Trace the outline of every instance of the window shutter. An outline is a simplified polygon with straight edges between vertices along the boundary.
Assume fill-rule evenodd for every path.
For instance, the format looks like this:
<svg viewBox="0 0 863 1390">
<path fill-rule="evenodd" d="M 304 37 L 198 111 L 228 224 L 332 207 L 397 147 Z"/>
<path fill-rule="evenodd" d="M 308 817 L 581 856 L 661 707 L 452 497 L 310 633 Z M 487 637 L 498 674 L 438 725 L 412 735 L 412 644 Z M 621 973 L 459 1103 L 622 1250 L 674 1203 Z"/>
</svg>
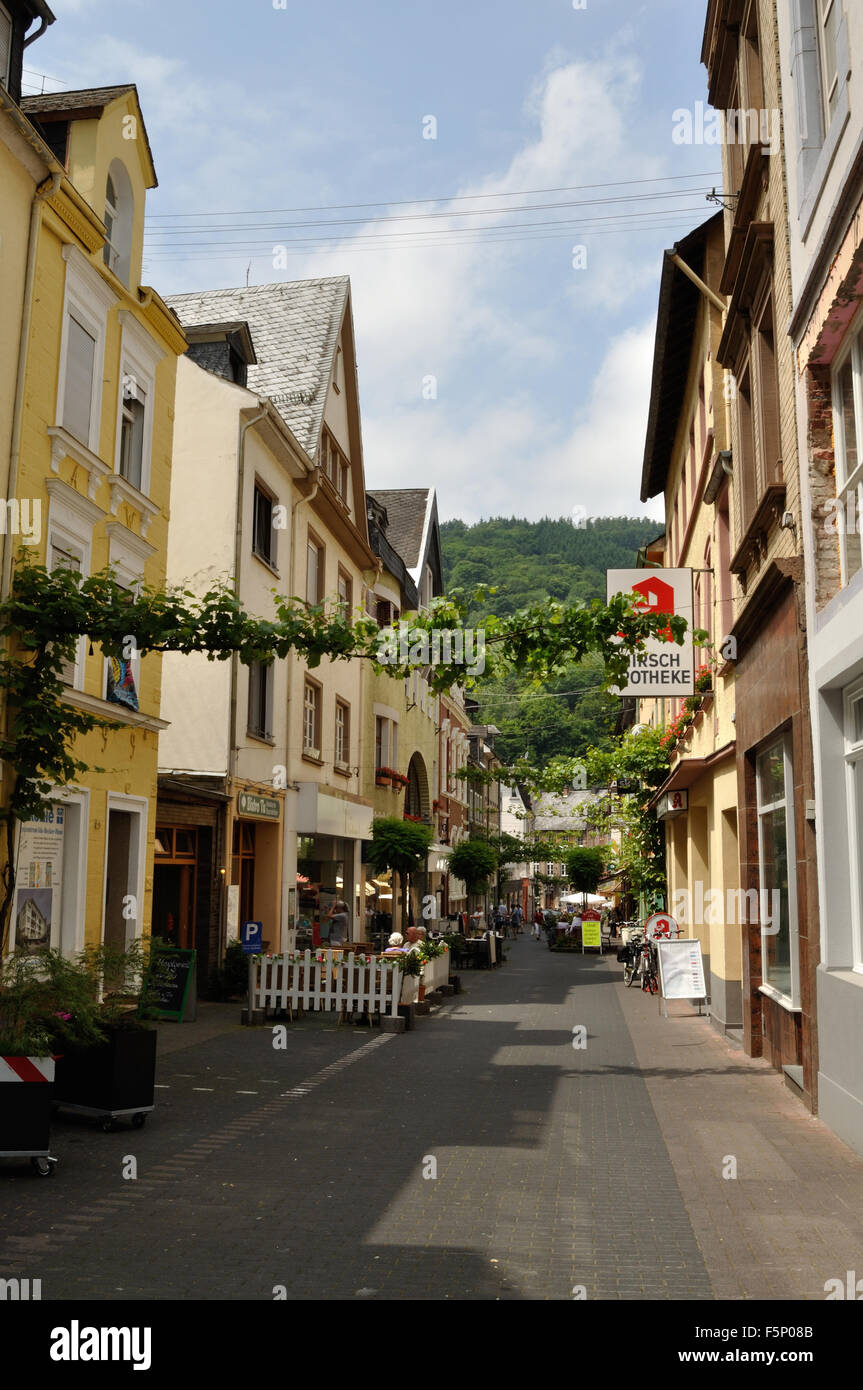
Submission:
<svg viewBox="0 0 863 1390">
<path fill-rule="evenodd" d="M 65 569 L 80 574 L 82 569 L 82 565 L 80 557 L 69 551 L 63 549 L 52 543 L 50 553 L 50 566 L 52 570 L 59 569 Z M 75 686 L 76 663 L 74 659 L 63 663 L 59 673 L 61 680 L 67 685 L 71 687 Z"/>
<path fill-rule="evenodd" d="M 84 444 L 89 447 L 96 341 L 73 315 L 69 315 L 68 322 L 66 370 L 64 395 L 63 424 L 66 429 Z"/>
</svg>

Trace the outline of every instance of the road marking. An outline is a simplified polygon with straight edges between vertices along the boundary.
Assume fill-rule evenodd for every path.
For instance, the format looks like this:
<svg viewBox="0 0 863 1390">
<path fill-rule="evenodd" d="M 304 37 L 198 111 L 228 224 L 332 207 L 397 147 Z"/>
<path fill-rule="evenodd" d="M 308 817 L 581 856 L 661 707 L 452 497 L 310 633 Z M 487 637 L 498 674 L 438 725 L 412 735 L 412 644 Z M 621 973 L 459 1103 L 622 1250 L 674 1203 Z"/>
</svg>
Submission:
<svg viewBox="0 0 863 1390">
<path fill-rule="evenodd" d="M 193 1090 L 199 1092 L 213 1092 L 216 1088 L 202 1087 L 194 1087 Z"/>
<path fill-rule="evenodd" d="M 236 1093 L 238 1094 L 255 1095 L 259 1094 L 259 1092 L 251 1090 L 237 1090 Z"/>
</svg>

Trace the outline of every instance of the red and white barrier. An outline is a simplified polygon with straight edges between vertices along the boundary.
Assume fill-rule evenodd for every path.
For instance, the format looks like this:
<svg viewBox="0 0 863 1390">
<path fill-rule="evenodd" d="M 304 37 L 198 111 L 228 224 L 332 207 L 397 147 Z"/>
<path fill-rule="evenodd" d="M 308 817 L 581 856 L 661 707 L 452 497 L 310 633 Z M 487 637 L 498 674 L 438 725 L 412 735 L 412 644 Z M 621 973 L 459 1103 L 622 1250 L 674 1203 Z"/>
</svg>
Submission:
<svg viewBox="0 0 863 1390">
<path fill-rule="evenodd" d="M 34 1057 L 15 1056 L 11 1057 L 0 1057 L 0 1084 L 5 1082 L 40 1083 L 53 1083 L 55 1072 L 55 1062 L 53 1057 Z"/>
</svg>

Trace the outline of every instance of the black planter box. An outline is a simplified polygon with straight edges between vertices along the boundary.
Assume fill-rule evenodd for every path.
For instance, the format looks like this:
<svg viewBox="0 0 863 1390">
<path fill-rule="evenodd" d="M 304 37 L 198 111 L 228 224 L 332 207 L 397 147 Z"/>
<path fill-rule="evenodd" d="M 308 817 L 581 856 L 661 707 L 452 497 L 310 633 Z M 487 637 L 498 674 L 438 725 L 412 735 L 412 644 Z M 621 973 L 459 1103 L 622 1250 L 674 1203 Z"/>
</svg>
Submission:
<svg viewBox="0 0 863 1390">
<path fill-rule="evenodd" d="M 52 1107 L 54 1087 L 51 1082 L 24 1082 L 8 1082 L 0 1086 L 0 1153 L 45 1153 L 49 1150 Z"/>
<path fill-rule="evenodd" d="M 109 1112 L 153 1107 L 157 1036 L 153 1029 L 129 1030 L 119 1029 L 110 1033 L 106 1041 L 95 1046 L 69 1049 L 57 1060 L 53 1100 L 55 1104 L 68 1104 Z"/>
</svg>

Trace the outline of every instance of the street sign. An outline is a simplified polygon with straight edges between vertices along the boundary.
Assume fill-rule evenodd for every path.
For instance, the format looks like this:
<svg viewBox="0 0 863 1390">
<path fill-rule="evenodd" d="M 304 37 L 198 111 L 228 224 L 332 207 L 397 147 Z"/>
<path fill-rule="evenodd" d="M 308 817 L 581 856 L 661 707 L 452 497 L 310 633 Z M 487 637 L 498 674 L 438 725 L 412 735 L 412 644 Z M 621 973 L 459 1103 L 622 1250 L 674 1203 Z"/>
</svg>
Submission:
<svg viewBox="0 0 863 1390">
<path fill-rule="evenodd" d="M 644 930 L 646 939 L 657 941 L 676 938 L 679 931 L 677 921 L 667 913 L 657 912 L 648 917 L 645 922 Z"/>
<path fill-rule="evenodd" d="M 263 923 L 254 921 L 247 921 L 242 924 L 241 937 L 241 943 L 243 952 L 250 955 L 262 953 L 262 941 Z"/>
</svg>

